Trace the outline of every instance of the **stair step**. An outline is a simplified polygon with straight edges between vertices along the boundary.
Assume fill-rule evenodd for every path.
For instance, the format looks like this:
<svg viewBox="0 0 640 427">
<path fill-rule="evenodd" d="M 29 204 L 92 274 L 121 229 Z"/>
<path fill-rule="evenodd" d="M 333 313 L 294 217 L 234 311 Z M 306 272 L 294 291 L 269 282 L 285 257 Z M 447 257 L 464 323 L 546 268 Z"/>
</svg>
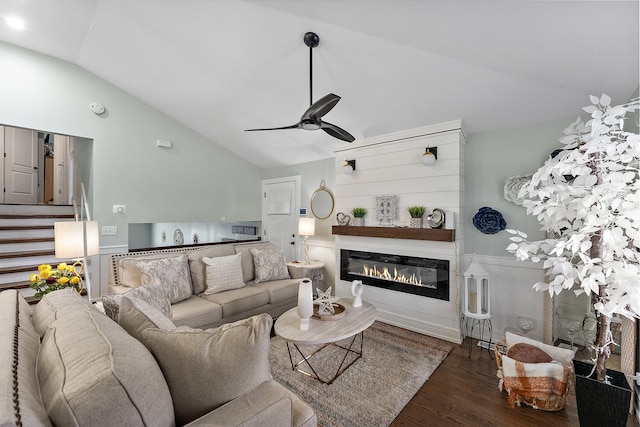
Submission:
<svg viewBox="0 0 640 427">
<path fill-rule="evenodd" d="M 55 255 L 55 250 L 43 250 L 41 251 L 30 251 L 18 252 L 0 253 L 0 259 L 15 258 L 34 257 L 47 256 L 51 256 Z"/>
<path fill-rule="evenodd" d="M 5 231 L 20 231 L 25 230 L 23 231 L 38 230 L 53 230 L 55 226 L 51 225 L 9 225 L 7 226 L 0 226 L 0 232 Z"/>
<path fill-rule="evenodd" d="M 24 243 L 28 244 L 33 243 L 54 242 L 54 237 L 31 237 L 29 238 L 0 238 L 0 244 L 13 244 Z"/>
<path fill-rule="evenodd" d="M 23 214 L 25 215 L 17 214 L 0 214 L 0 219 L 8 219 L 13 220 L 22 219 L 26 220 L 31 219 L 75 219 L 75 216 L 72 214 Z"/>
<path fill-rule="evenodd" d="M 34 273 L 38 271 L 38 268 L 39 264 L 37 265 L 28 265 L 20 266 L 4 267 L 0 268 L 0 275 L 7 274 L 20 273 L 29 272 Z"/>
<path fill-rule="evenodd" d="M 30 284 L 28 280 L 25 281 L 8 283 L 1 283 L 0 286 L 0 291 L 6 290 L 9 289 L 23 289 L 30 288 Z"/>
</svg>

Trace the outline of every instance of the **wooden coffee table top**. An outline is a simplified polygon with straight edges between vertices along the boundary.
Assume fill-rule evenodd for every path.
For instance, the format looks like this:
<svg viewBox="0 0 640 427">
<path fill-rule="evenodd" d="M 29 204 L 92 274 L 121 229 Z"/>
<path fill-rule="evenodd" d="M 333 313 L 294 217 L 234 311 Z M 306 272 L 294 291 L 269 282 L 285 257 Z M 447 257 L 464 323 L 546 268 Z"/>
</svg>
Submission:
<svg viewBox="0 0 640 427">
<path fill-rule="evenodd" d="M 377 312 L 376 308 L 370 303 L 363 301 L 363 306 L 356 308 L 351 307 L 352 298 L 341 298 L 336 302 L 345 306 L 345 316 L 337 320 L 322 320 L 311 318 L 308 330 L 300 330 L 299 325 L 300 319 L 297 313 L 297 307 L 292 308 L 279 317 L 275 323 L 275 333 L 287 341 L 298 344 L 323 344 L 335 342 L 347 338 L 351 337 L 363 331 L 373 324 L 375 320 Z"/>
</svg>

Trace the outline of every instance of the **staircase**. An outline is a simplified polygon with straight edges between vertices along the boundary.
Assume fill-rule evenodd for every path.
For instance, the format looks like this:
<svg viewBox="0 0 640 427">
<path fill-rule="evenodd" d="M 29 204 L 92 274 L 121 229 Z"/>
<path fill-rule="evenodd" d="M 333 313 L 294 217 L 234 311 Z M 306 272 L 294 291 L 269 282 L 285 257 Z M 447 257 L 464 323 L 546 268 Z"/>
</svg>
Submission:
<svg viewBox="0 0 640 427">
<path fill-rule="evenodd" d="M 30 288 L 29 275 L 37 273 L 39 264 L 50 264 L 54 266 L 63 261 L 55 258 L 54 241 L 54 222 L 74 220 L 73 206 L 35 205 L 0 205 L 0 291 L 7 289 L 17 289 L 31 303 L 37 302 L 34 290 Z"/>
</svg>

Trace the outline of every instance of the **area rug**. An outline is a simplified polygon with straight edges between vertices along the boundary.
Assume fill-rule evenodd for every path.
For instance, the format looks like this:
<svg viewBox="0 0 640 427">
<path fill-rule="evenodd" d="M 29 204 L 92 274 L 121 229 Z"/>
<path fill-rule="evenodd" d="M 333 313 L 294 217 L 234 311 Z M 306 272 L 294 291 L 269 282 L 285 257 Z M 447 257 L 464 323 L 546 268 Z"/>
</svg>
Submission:
<svg viewBox="0 0 640 427">
<path fill-rule="evenodd" d="M 454 347 L 451 343 L 376 321 L 364 334 L 363 356 L 331 384 L 324 384 L 299 372 L 292 370 L 286 343 L 282 338 L 276 336 L 271 340 L 270 363 L 274 379 L 292 391 L 312 407 L 317 413 L 319 426 L 343 427 L 354 426 L 388 426 L 396 417 Z M 313 356 L 312 363 L 321 378 L 331 378 L 340 364 L 344 353 L 333 347 L 327 348 Z M 305 355 L 319 346 L 299 346 Z M 343 340 L 339 344 L 348 346 L 351 340 Z M 359 337 L 356 342 L 359 350 Z"/>
</svg>

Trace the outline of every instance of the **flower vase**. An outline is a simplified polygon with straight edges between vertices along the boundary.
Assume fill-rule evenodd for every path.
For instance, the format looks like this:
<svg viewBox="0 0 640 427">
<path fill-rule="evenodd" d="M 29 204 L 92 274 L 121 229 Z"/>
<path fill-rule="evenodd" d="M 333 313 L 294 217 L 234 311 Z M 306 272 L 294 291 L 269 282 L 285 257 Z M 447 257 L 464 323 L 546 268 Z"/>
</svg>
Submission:
<svg viewBox="0 0 640 427">
<path fill-rule="evenodd" d="M 355 217 L 351 219 L 351 221 L 350 225 L 355 226 L 364 226 L 364 218 L 357 218 Z"/>
<path fill-rule="evenodd" d="M 410 218 L 409 227 L 412 228 L 422 228 L 423 224 L 423 218 Z"/>
<path fill-rule="evenodd" d="M 312 281 L 307 278 L 300 280 L 298 294 L 298 302 L 297 311 L 300 318 L 300 330 L 309 330 L 309 320 L 313 313 L 313 292 Z"/>
</svg>

